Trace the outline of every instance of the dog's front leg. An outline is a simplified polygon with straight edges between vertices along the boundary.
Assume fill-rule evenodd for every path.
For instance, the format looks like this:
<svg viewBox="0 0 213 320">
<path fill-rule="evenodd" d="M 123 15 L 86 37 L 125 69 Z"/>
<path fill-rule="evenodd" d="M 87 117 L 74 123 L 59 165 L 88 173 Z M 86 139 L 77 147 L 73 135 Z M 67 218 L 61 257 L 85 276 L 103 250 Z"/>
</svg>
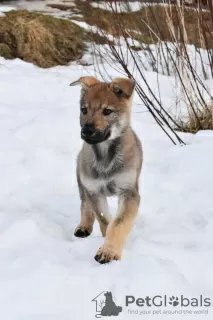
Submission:
<svg viewBox="0 0 213 320">
<path fill-rule="evenodd" d="M 87 237 L 92 233 L 94 221 L 95 221 L 95 218 L 90 202 L 86 196 L 84 195 L 81 200 L 81 219 L 80 223 L 75 230 L 74 236 L 75 235 L 77 237 L 83 238 Z"/>
<path fill-rule="evenodd" d="M 77 227 L 74 234 L 76 237 L 80 237 L 84 238 L 90 235 L 93 229 L 93 223 L 94 225 L 95 216 L 99 223 L 101 232 L 104 238 L 106 234 L 106 230 L 111 220 L 111 217 L 109 213 L 108 205 L 107 200 L 105 196 L 101 194 L 91 194 L 85 189 L 81 189 L 80 196 L 81 194 L 81 219 L 80 223 Z"/>
<path fill-rule="evenodd" d="M 79 175 L 79 173 L 77 170 L 77 179 L 79 191 L 80 198 L 81 200 L 81 220 L 79 224 L 75 230 L 74 234 L 76 237 L 80 237 L 83 238 L 87 237 L 92 233 L 94 221 L 95 221 L 95 217 L 89 199 L 87 195 L 87 191 L 81 182 Z"/>
<path fill-rule="evenodd" d="M 102 264 L 110 262 L 112 260 L 119 260 L 121 257 L 123 247 L 126 239 L 132 228 L 133 223 L 135 218 L 137 214 L 140 201 L 140 197 L 136 189 L 130 191 L 128 190 L 124 192 L 119 196 L 119 202 L 118 211 L 116 217 L 109 225 L 107 229 L 105 240 L 103 246 L 96 252 L 95 260 Z"/>
</svg>

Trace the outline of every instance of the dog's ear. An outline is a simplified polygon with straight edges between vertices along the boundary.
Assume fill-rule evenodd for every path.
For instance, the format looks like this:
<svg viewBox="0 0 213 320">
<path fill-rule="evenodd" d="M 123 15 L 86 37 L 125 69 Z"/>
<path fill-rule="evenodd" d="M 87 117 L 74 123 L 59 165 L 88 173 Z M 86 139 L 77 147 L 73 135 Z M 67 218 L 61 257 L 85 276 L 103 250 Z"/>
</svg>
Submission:
<svg viewBox="0 0 213 320">
<path fill-rule="evenodd" d="M 132 95 L 136 84 L 135 80 L 126 78 L 116 78 L 112 80 L 112 81 L 109 85 L 109 86 L 114 93 L 119 97 L 121 97 L 130 98 Z"/>
<path fill-rule="evenodd" d="M 93 77 L 85 76 L 87 77 L 83 77 L 79 78 L 79 80 L 73 82 L 69 85 L 72 86 L 81 85 L 84 90 L 85 88 L 85 90 L 99 83 L 100 83 L 100 81 Z"/>
</svg>

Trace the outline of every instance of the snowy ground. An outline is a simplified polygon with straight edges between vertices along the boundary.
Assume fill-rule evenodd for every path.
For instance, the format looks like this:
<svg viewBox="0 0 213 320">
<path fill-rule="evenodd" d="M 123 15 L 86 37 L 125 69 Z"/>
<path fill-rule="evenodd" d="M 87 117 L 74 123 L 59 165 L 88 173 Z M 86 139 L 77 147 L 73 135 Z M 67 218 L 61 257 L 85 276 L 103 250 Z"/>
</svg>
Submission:
<svg viewBox="0 0 213 320">
<path fill-rule="evenodd" d="M 103 242 L 97 223 L 92 235 L 86 239 L 78 239 L 73 236 L 74 230 L 79 221 L 79 199 L 75 175 L 76 156 L 81 146 L 79 123 L 79 110 L 78 106 L 80 87 L 69 87 L 69 83 L 88 72 L 92 73 L 92 67 L 84 69 L 75 65 L 44 70 L 18 60 L 6 61 L 0 58 L 0 179 L 1 183 L 0 206 L 0 310 L 1 320 L 86 320 L 95 319 L 96 312 L 95 305 L 91 300 L 103 291 L 111 291 L 117 304 L 124 308 L 118 319 L 137 319 L 138 315 L 129 314 L 125 302 L 125 295 L 133 295 L 137 298 L 158 295 L 197 297 L 201 295 L 213 299 L 213 219 L 212 182 L 213 132 L 205 132 L 194 135 L 183 135 L 187 145 L 183 147 L 173 146 L 140 105 L 137 96 L 135 96 L 132 118 L 133 126 L 143 143 L 144 153 L 144 164 L 141 180 L 141 190 L 142 200 L 139 214 L 133 230 L 125 247 L 122 261 L 100 266 L 93 257 Z M 143 315 L 142 319 L 149 320 L 152 316 L 158 320 L 173 319 L 212 320 L 213 308 L 189 307 L 181 310 L 199 310 L 208 314 Z M 163 75 L 160 82 L 162 86 L 162 100 L 167 103 L 173 98 L 172 81 Z M 150 310 L 149 307 L 139 307 L 132 305 L 131 310 Z M 147 71 L 147 81 L 153 81 L 155 74 Z M 117 202 L 113 199 L 109 204 L 114 214 Z M 164 309 L 181 311 L 178 305 L 176 309 L 169 307 Z M 117 76 L 111 69 L 111 75 Z"/>
<path fill-rule="evenodd" d="M 93 7 L 98 7 L 106 10 L 120 12 L 130 12 L 128 11 L 135 12 L 140 10 L 144 7 L 157 6 L 161 5 L 166 6 L 168 6 L 168 4 L 164 3 L 153 2 L 151 3 L 140 1 L 135 1 L 127 3 L 124 2 L 126 1 L 118 1 L 115 3 L 117 4 L 104 1 L 96 1 L 92 2 L 92 4 Z"/>
<path fill-rule="evenodd" d="M 137 11 L 141 9 L 144 5 L 146 6 L 146 4 L 144 4 L 140 3 L 142 2 L 140 1 L 131 2 L 127 4 L 126 3 L 122 1 L 118 1 L 116 4 L 116 6 L 114 3 L 110 4 L 109 2 L 99 1 L 100 2 L 95 1 L 93 3 L 92 1 L 92 6 L 95 7 L 104 8 L 102 9 L 108 10 L 110 11 L 115 10 L 118 12 L 127 12 L 131 10 L 132 12 Z"/>
<path fill-rule="evenodd" d="M 47 5 L 50 4 L 62 4 L 67 5 L 63 1 L 55 0 L 50 0 L 52 1 L 46 0 L 40 0 L 34 1 L 22 0 L 16 1 L 18 0 L 13 0 L 11 1 L 4 1 L 4 3 L 0 5 L 0 14 L 1 16 L 2 12 L 7 12 L 11 10 L 24 10 L 40 12 L 60 18 L 68 18 L 73 14 L 72 7 L 74 8 L 75 6 L 74 1 L 70 0 L 67 4 L 69 6 L 69 10 L 61 10 L 56 8 L 52 8 Z M 76 17 L 76 12 L 75 15 Z"/>
</svg>

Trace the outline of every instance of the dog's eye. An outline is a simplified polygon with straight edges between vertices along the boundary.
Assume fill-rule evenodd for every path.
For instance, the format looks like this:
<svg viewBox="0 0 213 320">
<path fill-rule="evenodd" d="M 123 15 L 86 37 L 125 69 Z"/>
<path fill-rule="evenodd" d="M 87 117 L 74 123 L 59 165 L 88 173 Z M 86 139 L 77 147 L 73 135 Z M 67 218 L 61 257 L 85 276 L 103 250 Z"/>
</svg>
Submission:
<svg viewBox="0 0 213 320">
<path fill-rule="evenodd" d="M 114 110 L 108 109 L 104 109 L 103 112 L 104 115 L 106 116 L 110 115 L 113 111 Z"/>
<path fill-rule="evenodd" d="M 87 114 L 87 108 L 83 107 L 82 109 L 81 107 L 81 111 L 84 115 Z"/>
<path fill-rule="evenodd" d="M 119 88 L 116 88 L 115 91 L 116 95 L 121 96 L 123 95 L 123 91 Z"/>
</svg>

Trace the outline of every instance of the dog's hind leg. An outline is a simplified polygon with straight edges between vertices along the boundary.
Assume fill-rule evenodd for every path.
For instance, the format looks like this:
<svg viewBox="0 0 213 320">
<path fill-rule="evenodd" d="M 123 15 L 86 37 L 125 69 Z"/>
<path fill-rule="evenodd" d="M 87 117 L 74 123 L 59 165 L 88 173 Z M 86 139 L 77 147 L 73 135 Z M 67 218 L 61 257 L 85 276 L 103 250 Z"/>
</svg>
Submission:
<svg viewBox="0 0 213 320">
<path fill-rule="evenodd" d="M 140 196 L 136 190 L 135 191 L 131 190 L 132 191 L 126 191 L 120 195 L 119 200 L 119 205 L 117 215 L 115 219 L 110 223 L 107 229 L 105 240 L 103 245 L 98 251 L 95 256 L 95 260 L 102 264 L 103 263 L 107 263 L 113 260 L 119 260 L 121 257 L 123 246 L 125 242 L 126 238 L 130 232 L 135 218 L 137 214 L 140 200 Z"/>
</svg>

